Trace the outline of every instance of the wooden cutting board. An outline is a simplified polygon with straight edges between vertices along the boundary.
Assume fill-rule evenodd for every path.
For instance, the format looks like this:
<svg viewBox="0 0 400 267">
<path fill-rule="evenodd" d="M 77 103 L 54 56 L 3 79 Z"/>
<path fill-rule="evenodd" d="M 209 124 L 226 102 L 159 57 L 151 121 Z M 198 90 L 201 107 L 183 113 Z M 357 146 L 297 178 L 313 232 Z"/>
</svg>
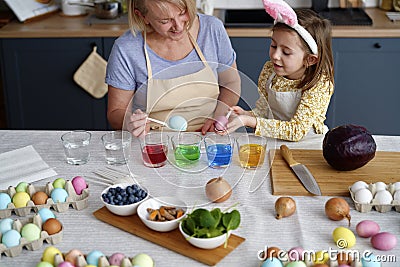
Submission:
<svg viewBox="0 0 400 267">
<path fill-rule="evenodd" d="M 191 245 L 182 235 L 178 229 L 168 232 L 160 232 L 154 231 L 145 226 L 137 215 L 127 216 L 119 216 L 112 213 L 105 207 L 103 207 L 93 213 L 96 218 L 104 222 L 121 229 L 127 232 L 174 251 L 182 255 L 186 256 L 210 266 L 214 266 L 243 242 L 245 241 L 245 239 L 231 233 L 226 249 L 222 245 L 219 247 L 211 250 L 198 248 Z"/>
<path fill-rule="evenodd" d="M 361 168 L 351 171 L 338 171 L 334 169 L 327 163 L 323 157 L 322 150 L 309 150 L 291 149 L 293 157 L 296 161 L 305 165 L 314 176 L 320 187 L 323 196 L 350 196 L 348 187 L 357 181 L 361 180 L 370 183 L 381 181 L 387 183 L 393 183 L 400 180 L 400 152 L 384 152 L 380 151 L 376 152 L 375 158 Z M 281 155 L 279 149 L 270 151 L 270 158 L 273 160 L 271 170 L 272 195 L 307 196 L 312 195 L 303 186 L 292 171 Z"/>
</svg>

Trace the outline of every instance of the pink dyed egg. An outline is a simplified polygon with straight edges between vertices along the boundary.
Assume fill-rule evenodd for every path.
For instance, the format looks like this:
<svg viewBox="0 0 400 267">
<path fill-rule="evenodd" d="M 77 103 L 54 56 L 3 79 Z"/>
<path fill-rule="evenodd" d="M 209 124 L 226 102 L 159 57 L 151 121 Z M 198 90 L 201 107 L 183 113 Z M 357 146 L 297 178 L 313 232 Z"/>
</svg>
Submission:
<svg viewBox="0 0 400 267">
<path fill-rule="evenodd" d="M 304 249 L 301 247 L 292 247 L 288 252 L 288 256 L 291 261 L 299 261 L 303 260 Z"/>
<path fill-rule="evenodd" d="M 73 249 L 69 251 L 65 256 L 65 261 L 69 262 L 73 264 L 76 264 L 77 262 L 78 255 L 79 256 L 84 254 L 80 251 L 76 249 Z"/>
<path fill-rule="evenodd" d="M 397 240 L 396 236 L 388 232 L 381 232 L 371 237 L 371 243 L 374 248 L 379 250 L 386 251 L 393 249 L 397 244 Z"/>
<path fill-rule="evenodd" d="M 57 267 L 74 267 L 76 266 L 71 263 L 67 261 L 65 261 L 59 264 L 58 265 Z"/>
<path fill-rule="evenodd" d="M 73 178 L 72 181 L 71 181 L 75 191 L 78 195 L 81 195 L 83 190 L 87 188 L 88 186 L 84 178 L 80 176 L 77 176 Z"/>
<path fill-rule="evenodd" d="M 216 130 L 221 131 L 222 131 L 226 130 L 226 126 L 228 122 L 228 119 L 224 116 L 217 116 L 215 120 L 214 127 L 215 125 Z"/>
<path fill-rule="evenodd" d="M 125 257 L 125 255 L 121 253 L 115 253 L 111 255 L 108 260 L 110 261 L 108 262 L 112 265 L 120 266 L 122 261 Z"/>
</svg>

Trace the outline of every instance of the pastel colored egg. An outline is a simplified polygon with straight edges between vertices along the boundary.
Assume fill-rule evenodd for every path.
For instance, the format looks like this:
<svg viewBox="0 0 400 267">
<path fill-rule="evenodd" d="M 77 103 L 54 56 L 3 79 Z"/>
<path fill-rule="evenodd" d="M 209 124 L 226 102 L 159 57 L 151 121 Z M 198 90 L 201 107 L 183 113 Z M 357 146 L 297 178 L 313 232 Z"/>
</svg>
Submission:
<svg viewBox="0 0 400 267">
<path fill-rule="evenodd" d="M 293 261 L 289 263 L 285 266 L 288 267 L 307 267 L 306 264 L 302 261 Z"/>
<path fill-rule="evenodd" d="M 325 251 L 317 251 L 313 257 L 313 262 L 316 264 L 326 264 L 328 262 L 329 258 L 329 254 Z"/>
<path fill-rule="evenodd" d="M 283 263 L 278 259 L 274 257 L 270 257 L 272 258 L 268 258 L 264 261 L 260 267 L 283 267 Z"/>
<path fill-rule="evenodd" d="M 125 257 L 126 256 L 122 253 L 115 253 L 111 255 L 108 260 L 110 261 L 108 262 L 112 265 L 120 266 L 122 261 Z"/>
<path fill-rule="evenodd" d="M 336 245 L 341 249 L 354 247 L 353 246 L 356 244 L 356 238 L 353 232 L 349 229 L 345 227 L 339 227 L 335 228 L 332 234 L 332 236 Z"/>
<path fill-rule="evenodd" d="M 56 254 L 62 255 L 61 251 L 56 248 L 57 247 L 51 246 L 49 247 L 48 247 L 43 251 L 42 258 L 41 260 L 47 262 L 51 263 L 50 264 L 54 265 L 54 258 Z"/>
<path fill-rule="evenodd" d="M 2 235 L 2 243 L 8 248 L 18 246 L 20 243 L 21 236 L 19 232 L 16 230 L 13 229 L 8 231 Z"/>
<path fill-rule="evenodd" d="M 77 264 L 76 263 L 77 258 L 81 255 L 83 255 L 83 254 L 80 250 L 74 249 L 70 250 L 65 256 L 65 261 L 67 261 L 73 264 Z"/>
<path fill-rule="evenodd" d="M 76 266 L 71 263 L 67 261 L 63 261 L 65 262 L 61 262 L 61 263 L 56 266 L 58 267 L 74 267 Z"/>
<path fill-rule="evenodd" d="M 393 249 L 397 244 L 397 240 L 396 236 L 388 232 L 381 232 L 371 237 L 371 243 L 374 248 L 379 250 L 386 251 Z"/>
<path fill-rule="evenodd" d="M 380 226 L 375 222 L 371 220 L 363 220 L 356 225 L 356 230 L 357 234 L 361 237 L 370 237 L 380 232 Z"/>
<path fill-rule="evenodd" d="M 288 256 L 291 261 L 296 261 L 303 260 L 304 249 L 301 247 L 293 247 L 295 248 L 291 248 L 288 252 Z"/>
<path fill-rule="evenodd" d="M 55 218 L 55 217 L 54 213 L 49 209 L 47 208 L 43 208 L 39 210 L 38 213 L 40 215 L 42 222 L 43 223 L 44 223 L 50 218 Z"/>
<path fill-rule="evenodd" d="M 65 187 L 66 182 L 64 178 L 56 178 L 58 179 L 54 180 L 52 184 L 54 188 L 60 188 L 64 189 Z"/>
<path fill-rule="evenodd" d="M 6 193 L 2 193 L 4 192 L 0 193 L 0 210 L 8 209 L 7 208 L 9 203 L 11 203 L 11 197 Z"/>
<path fill-rule="evenodd" d="M 35 205 L 42 205 L 46 204 L 48 197 L 48 196 L 45 192 L 41 191 L 39 191 L 35 192 L 32 196 L 32 201 L 33 201 Z"/>
<path fill-rule="evenodd" d="M 6 232 L 12 229 L 13 224 L 14 220 L 10 218 L 5 218 L 0 220 L 0 233 L 4 234 Z"/>
<path fill-rule="evenodd" d="M 28 183 L 24 182 L 20 182 L 20 184 L 19 182 L 15 189 L 17 193 L 18 192 L 27 192 Z"/>
<path fill-rule="evenodd" d="M 351 266 L 346 264 L 342 264 L 337 267 L 351 267 Z"/>
<path fill-rule="evenodd" d="M 62 230 L 62 225 L 59 220 L 58 220 L 54 218 L 50 218 L 42 225 L 42 229 L 48 233 L 50 235 L 52 235 L 58 233 Z"/>
<path fill-rule="evenodd" d="M 39 262 L 36 266 L 37 267 L 54 267 L 51 263 L 43 261 Z"/>
<path fill-rule="evenodd" d="M 168 121 L 168 126 L 172 129 L 180 131 L 185 131 L 187 128 L 187 123 L 186 119 L 181 116 L 177 115 L 170 117 Z"/>
<path fill-rule="evenodd" d="M 24 192 L 19 192 L 15 193 L 12 199 L 12 201 L 15 207 L 17 208 L 26 207 L 28 202 L 30 199 L 30 197 L 28 193 Z"/>
<path fill-rule="evenodd" d="M 138 253 L 132 260 L 132 265 L 137 265 L 141 267 L 153 267 L 154 265 L 153 259 L 148 255 L 143 253 Z"/>
<path fill-rule="evenodd" d="M 41 234 L 41 230 L 37 225 L 32 223 L 28 223 L 23 226 L 21 230 L 21 236 L 25 238 L 28 242 L 31 242 L 40 238 Z"/>
<path fill-rule="evenodd" d="M 92 265 L 97 266 L 99 261 L 100 257 L 105 257 L 105 255 L 101 252 L 97 250 L 92 250 L 94 251 L 89 252 L 86 257 L 86 260 L 89 265 Z"/>
<path fill-rule="evenodd" d="M 68 194 L 66 190 L 62 188 L 54 188 L 51 193 L 51 198 L 53 199 L 54 203 L 62 203 L 66 202 L 66 200 L 68 196 Z"/>
<path fill-rule="evenodd" d="M 87 188 L 88 186 L 84 178 L 80 176 L 77 176 L 73 178 L 71 182 L 73 186 L 76 193 L 76 194 L 81 195 L 83 190 Z"/>
<path fill-rule="evenodd" d="M 381 263 L 374 254 L 370 254 L 370 255 L 362 257 L 361 262 L 363 267 L 381 267 Z"/>
<path fill-rule="evenodd" d="M 228 119 L 224 116 L 217 116 L 215 120 L 214 126 L 218 131 L 222 131 L 226 130 L 226 126 L 228 123 Z"/>
</svg>

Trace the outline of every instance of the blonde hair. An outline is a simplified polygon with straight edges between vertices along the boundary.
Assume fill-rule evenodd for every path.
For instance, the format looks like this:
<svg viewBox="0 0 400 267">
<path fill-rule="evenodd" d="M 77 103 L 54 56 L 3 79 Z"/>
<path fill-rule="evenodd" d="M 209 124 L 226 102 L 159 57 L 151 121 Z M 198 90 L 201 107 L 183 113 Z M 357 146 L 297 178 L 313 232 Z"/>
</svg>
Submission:
<svg viewBox="0 0 400 267">
<path fill-rule="evenodd" d="M 179 9 L 187 11 L 189 16 L 188 29 L 192 26 L 194 20 L 197 12 L 196 1 L 194 0 L 129 0 L 128 7 L 128 17 L 129 27 L 134 36 L 138 32 L 147 32 L 152 31 L 151 27 L 145 24 L 145 23 L 141 17 L 135 13 L 135 10 L 141 11 L 142 15 L 146 15 L 148 11 L 146 4 L 147 2 L 152 1 L 156 3 L 162 10 L 167 10 L 165 4 L 168 3 L 172 4 L 178 7 Z"/>
<path fill-rule="evenodd" d="M 316 85 L 324 74 L 330 82 L 334 85 L 334 63 L 332 49 L 332 40 L 331 33 L 332 27 L 330 21 L 320 17 L 313 11 L 309 9 L 298 9 L 296 12 L 299 24 L 309 32 L 316 42 L 318 47 L 318 60 L 316 64 L 307 67 L 304 74 L 304 77 L 299 84 L 297 88 L 303 88 L 303 90 L 309 89 Z M 273 30 L 278 29 L 288 29 L 297 33 L 295 30 L 283 23 L 277 23 L 273 28 Z M 299 37 L 306 52 L 306 55 L 311 55 L 312 53 L 309 47 L 299 34 Z"/>
</svg>

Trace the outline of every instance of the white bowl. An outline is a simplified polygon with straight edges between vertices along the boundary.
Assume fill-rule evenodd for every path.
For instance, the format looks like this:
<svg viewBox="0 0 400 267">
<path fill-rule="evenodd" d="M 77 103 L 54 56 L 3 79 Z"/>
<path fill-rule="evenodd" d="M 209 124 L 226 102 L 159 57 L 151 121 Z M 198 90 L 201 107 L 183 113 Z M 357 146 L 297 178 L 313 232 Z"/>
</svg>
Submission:
<svg viewBox="0 0 400 267">
<path fill-rule="evenodd" d="M 100 198 L 102 202 L 106 207 L 109 211 L 117 215 L 124 216 L 129 216 L 135 214 L 136 214 L 138 206 L 142 203 L 147 199 L 149 198 L 149 191 L 145 188 L 144 187 L 139 185 L 139 187 L 146 191 L 147 192 L 147 196 L 145 198 L 138 202 L 132 204 L 126 205 L 114 205 L 107 203 L 103 200 L 102 196 L 105 192 L 106 194 L 110 188 L 115 188 L 120 187 L 124 189 L 126 189 L 129 185 L 133 185 L 133 183 L 118 183 L 120 184 L 115 184 L 110 186 L 103 190 L 100 196 Z"/>
<path fill-rule="evenodd" d="M 148 227 L 153 230 L 161 232 L 166 232 L 171 231 L 177 228 L 181 219 L 186 215 L 187 210 L 186 203 L 179 199 L 175 197 L 170 197 L 164 196 L 166 197 L 160 197 L 152 198 L 148 199 L 140 204 L 137 210 L 137 213 L 142 222 Z M 184 212 L 183 216 L 174 220 L 166 221 L 153 221 L 149 220 L 149 215 L 147 209 L 148 208 L 154 209 L 158 209 L 162 206 L 173 206 L 181 209 L 185 211 Z"/>
<path fill-rule="evenodd" d="M 179 225 L 179 229 L 184 238 L 191 244 L 196 247 L 204 249 L 213 249 L 218 247 L 224 244 L 226 240 L 230 236 L 231 232 L 231 231 L 228 232 L 228 236 L 227 238 L 227 234 L 223 234 L 219 236 L 211 238 L 200 238 L 192 237 L 184 232 L 182 228 L 182 222 L 180 222 Z"/>
</svg>

